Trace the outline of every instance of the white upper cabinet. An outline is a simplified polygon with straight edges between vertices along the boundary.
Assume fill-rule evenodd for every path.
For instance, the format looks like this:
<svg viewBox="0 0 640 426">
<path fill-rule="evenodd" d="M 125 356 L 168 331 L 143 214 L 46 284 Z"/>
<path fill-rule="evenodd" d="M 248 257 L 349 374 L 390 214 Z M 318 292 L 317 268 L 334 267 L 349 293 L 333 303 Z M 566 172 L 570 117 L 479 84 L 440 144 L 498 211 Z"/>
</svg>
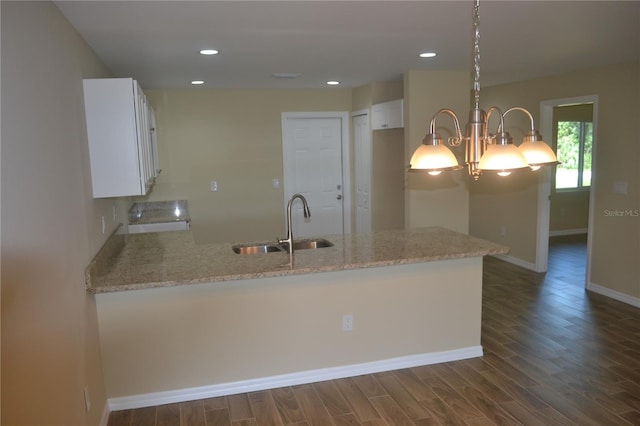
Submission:
<svg viewBox="0 0 640 426">
<path fill-rule="evenodd" d="M 130 78 L 111 78 L 107 79 L 84 79 L 84 97 L 93 192 L 94 198 L 99 198 L 143 195 L 147 193 L 159 172 L 155 131 L 155 116 L 145 96 L 137 82 Z"/>
<path fill-rule="evenodd" d="M 372 129 L 376 130 L 398 128 L 403 128 L 403 99 L 399 99 L 397 100 L 391 101 L 373 105 L 372 108 Z"/>
</svg>

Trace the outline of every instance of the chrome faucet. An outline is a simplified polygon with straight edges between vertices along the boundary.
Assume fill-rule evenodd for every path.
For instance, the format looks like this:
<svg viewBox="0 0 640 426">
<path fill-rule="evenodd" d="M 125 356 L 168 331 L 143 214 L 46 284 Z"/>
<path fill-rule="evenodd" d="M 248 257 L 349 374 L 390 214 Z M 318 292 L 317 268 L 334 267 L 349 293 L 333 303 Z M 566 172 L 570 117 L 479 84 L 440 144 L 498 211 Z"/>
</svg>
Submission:
<svg viewBox="0 0 640 426">
<path fill-rule="evenodd" d="M 305 218 L 310 218 L 311 214 L 306 200 L 304 196 L 298 193 L 297 193 L 292 196 L 288 202 L 287 207 L 287 214 L 286 218 L 287 222 L 287 239 L 278 239 L 278 243 L 281 244 L 287 243 L 287 250 L 289 254 L 293 254 L 293 242 L 291 217 L 292 215 L 291 211 L 293 202 L 297 198 L 301 200 L 303 204 L 303 213 Z"/>
</svg>

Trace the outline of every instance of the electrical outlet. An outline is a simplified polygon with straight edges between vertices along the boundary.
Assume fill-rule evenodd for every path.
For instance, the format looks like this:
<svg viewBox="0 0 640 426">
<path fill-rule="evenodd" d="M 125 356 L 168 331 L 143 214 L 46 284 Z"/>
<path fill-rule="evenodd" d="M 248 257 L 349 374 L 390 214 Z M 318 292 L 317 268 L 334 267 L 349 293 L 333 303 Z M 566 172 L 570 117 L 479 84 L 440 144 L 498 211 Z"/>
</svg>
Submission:
<svg viewBox="0 0 640 426">
<path fill-rule="evenodd" d="M 210 191 L 213 192 L 217 192 L 218 190 L 218 185 L 217 181 L 211 181 L 210 184 Z"/>
<path fill-rule="evenodd" d="M 343 315 L 342 325 L 343 331 L 352 331 L 353 329 L 353 315 L 351 314 L 347 314 Z"/>
<path fill-rule="evenodd" d="M 89 412 L 91 407 L 91 403 L 89 393 L 88 385 L 85 385 L 84 390 L 83 389 L 85 404 L 86 412 Z"/>
<path fill-rule="evenodd" d="M 501 237 L 505 237 L 507 233 L 506 227 L 505 225 L 501 225 L 500 228 L 500 235 Z"/>
<path fill-rule="evenodd" d="M 105 234 L 106 230 L 106 223 L 104 215 L 103 217 L 102 215 L 101 220 L 102 233 Z"/>
</svg>

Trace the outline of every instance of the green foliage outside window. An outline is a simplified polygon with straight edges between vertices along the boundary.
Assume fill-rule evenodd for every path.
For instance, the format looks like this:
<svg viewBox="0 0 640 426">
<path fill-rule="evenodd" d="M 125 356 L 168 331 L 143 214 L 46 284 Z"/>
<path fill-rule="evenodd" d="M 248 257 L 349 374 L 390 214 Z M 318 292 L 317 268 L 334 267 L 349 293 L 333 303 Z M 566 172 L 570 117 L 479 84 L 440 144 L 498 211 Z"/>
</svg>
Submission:
<svg viewBox="0 0 640 426">
<path fill-rule="evenodd" d="M 591 182 L 592 145 L 593 135 L 593 123 L 589 122 L 571 121 L 559 121 L 557 129 L 557 155 L 558 159 L 561 163 L 556 167 L 556 189 L 580 188 L 590 186 Z"/>
</svg>

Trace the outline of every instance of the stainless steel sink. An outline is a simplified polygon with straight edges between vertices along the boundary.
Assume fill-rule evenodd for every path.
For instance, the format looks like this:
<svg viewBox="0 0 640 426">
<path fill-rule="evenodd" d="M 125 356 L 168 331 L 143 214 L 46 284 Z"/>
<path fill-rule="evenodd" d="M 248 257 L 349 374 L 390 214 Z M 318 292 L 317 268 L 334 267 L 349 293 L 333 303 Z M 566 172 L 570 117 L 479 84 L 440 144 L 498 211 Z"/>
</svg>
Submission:
<svg viewBox="0 0 640 426">
<path fill-rule="evenodd" d="M 287 252 L 286 244 L 270 243 L 260 243 L 238 244 L 232 246 L 233 251 L 238 254 L 249 254 L 270 253 Z M 329 247 L 333 246 L 333 243 L 325 239 L 319 238 L 315 239 L 308 239 L 294 240 L 293 245 L 293 250 L 315 249 Z"/>
<path fill-rule="evenodd" d="M 283 247 L 275 243 L 260 243 L 256 244 L 245 244 L 233 245 L 232 248 L 233 251 L 238 254 L 254 254 L 263 253 L 282 252 L 286 252 Z"/>
<path fill-rule="evenodd" d="M 294 251 L 296 250 L 309 249 L 313 249 L 329 247 L 333 246 L 333 243 L 325 239 L 320 238 L 316 239 L 310 239 L 294 240 L 293 247 Z"/>
</svg>

